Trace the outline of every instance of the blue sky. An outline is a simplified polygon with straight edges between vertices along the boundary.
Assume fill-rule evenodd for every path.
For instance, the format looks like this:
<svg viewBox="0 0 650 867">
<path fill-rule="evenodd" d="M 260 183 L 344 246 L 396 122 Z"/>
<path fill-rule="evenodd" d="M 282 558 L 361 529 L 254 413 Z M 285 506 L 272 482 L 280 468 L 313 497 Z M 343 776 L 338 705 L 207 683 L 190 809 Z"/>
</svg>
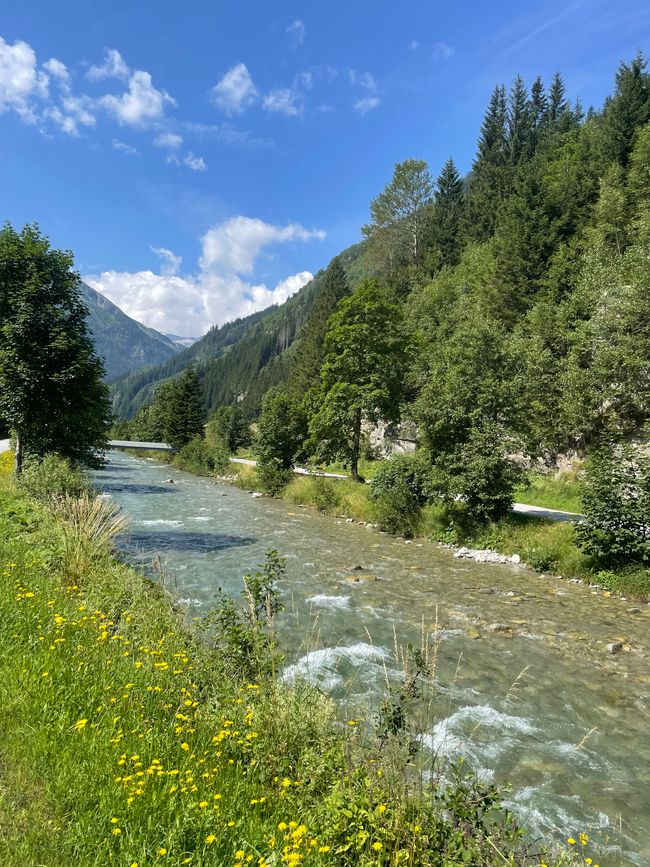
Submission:
<svg viewBox="0 0 650 867">
<path fill-rule="evenodd" d="M 560 69 L 571 97 L 598 108 L 611 89 L 616 66 L 650 43 L 650 5 L 636 0 L 576 0 L 569 2 L 444 3 L 431 0 L 314 3 L 117 0 L 101 3 L 35 0 L 28 4 L 8 3 L 0 20 L 0 217 L 18 225 L 37 220 L 55 245 L 73 249 L 80 272 L 131 315 L 163 331 L 196 336 L 212 325 L 286 298 L 341 249 L 358 240 L 371 198 L 389 181 L 394 163 L 413 156 L 428 160 L 434 176 L 451 154 L 463 172 L 469 170 L 484 109 L 493 86 L 521 73 L 529 84 L 539 72 L 547 82 Z"/>
</svg>

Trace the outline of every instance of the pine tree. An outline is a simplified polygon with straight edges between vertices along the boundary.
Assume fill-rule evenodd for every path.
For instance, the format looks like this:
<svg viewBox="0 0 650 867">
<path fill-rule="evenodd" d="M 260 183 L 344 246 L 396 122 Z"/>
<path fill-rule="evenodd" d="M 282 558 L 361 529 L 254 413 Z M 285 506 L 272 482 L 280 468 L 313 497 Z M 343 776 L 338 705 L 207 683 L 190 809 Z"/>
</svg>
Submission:
<svg viewBox="0 0 650 867">
<path fill-rule="evenodd" d="M 505 90 L 504 86 L 497 86 L 493 92 L 482 126 L 478 146 L 478 153 L 472 169 L 468 203 L 468 218 L 467 229 L 470 236 L 479 241 L 483 241 L 490 237 L 494 230 L 497 211 L 507 192 L 508 141 L 507 136 L 507 112 Z"/>
<path fill-rule="evenodd" d="M 570 109 L 568 101 L 566 98 L 564 82 L 559 72 L 556 72 L 553 78 L 549 92 L 547 123 L 551 129 L 555 129 L 559 124 L 561 119 Z"/>
<path fill-rule="evenodd" d="M 537 145 L 544 131 L 547 122 L 548 106 L 548 100 L 545 91 L 543 81 L 539 75 L 533 83 L 531 89 L 530 108 L 533 144 Z"/>
<path fill-rule="evenodd" d="M 7 223 L 0 232 L 0 413 L 16 436 L 16 472 L 21 472 L 24 453 L 41 456 L 49 452 L 56 452 L 76 462 L 97 464 L 97 451 L 105 447 L 110 414 L 107 387 L 102 383 L 103 367 L 96 354 L 86 323 L 88 313 L 79 291 L 79 275 L 74 271 L 72 253 L 51 249 L 49 242 L 35 225 L 26 226 L 18 233 Z"/>
<path fill-rule="evenodd" d="M 449 158 L 445 164 L 437 180 L 431 222 L 431 243 L 439 257 L 440 265 L 445 266 L 450 266 L 458 263 L 463 244 L 462 230 L 464 217 L 465 198 L 463 184 L 453 159 Z"/>
<path fill-rule="evenodd" d="M 322 288 L 315 302 L 308 320 L 305 325 L 292 364 L 289 386 L 290 392 L 303 396 L 307 391 L 318 383 L 324 352 L 323 346 L 329 318 L 334 312 L 339 301 L 349 294 L 349 286 L 345 272 L 339 258 L 335 257 L 330 263 L 326 272 Z"/>
</svg>

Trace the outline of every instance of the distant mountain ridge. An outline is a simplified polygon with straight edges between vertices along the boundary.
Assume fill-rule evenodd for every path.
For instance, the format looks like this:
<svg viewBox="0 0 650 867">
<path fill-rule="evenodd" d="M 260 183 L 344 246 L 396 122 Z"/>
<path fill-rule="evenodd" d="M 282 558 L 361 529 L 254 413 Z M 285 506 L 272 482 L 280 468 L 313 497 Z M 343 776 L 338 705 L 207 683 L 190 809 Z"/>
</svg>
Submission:
<svg viewBox="0 0 650 867">
<path fill-rule="evenodd" d="M 218 327 L 214 327 L 195 343 L 156 367 L 121 376 L 112 384 L 113 406 L 117 418 L 130 419 L 143 406 L 151 402 L 156 387 L 162 382 L 178 374 L 190 364 L 194 364 L 203 386 L 208 411 L 237 401 L 245 411 L 256 412 L 265 391 L 287 379 L 290 359 L 298 343 L 301 330 L 322 287 L 325 272 L 323 268 L 304 286 L 280 306 L 274 306 Z M 338 255 L 353 287 L 367 275 L 362 260 L 364 244 L 360 243 L 348 248 Z"/>
<path fill-rule="evenodd" d="M 105 367 L 105 378 L 110 381 L 127 373 L 136 371 L 144 367 L 155 366 L 162 364 L 182 350 L 182 346 L 169 337 L 132 319 L 108 299 L 84 282 L 80 280 L 80 290 L 89 312 L 87 323 L 93 337 L 97 353 L 103 360 Z"/>
</svg>

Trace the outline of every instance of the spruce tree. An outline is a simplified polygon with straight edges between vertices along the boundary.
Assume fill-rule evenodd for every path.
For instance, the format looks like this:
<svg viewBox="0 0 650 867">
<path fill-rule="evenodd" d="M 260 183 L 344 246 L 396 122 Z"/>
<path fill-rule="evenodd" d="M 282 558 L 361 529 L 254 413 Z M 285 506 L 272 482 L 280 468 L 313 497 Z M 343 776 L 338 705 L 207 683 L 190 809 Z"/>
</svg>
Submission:
<svg viewBox="0 0 650 867">
<path fill-rule="evenodd" d="M 508 141 L 507 136 L 507 110 L 504 86 L 497 86 L 494 90 L 482 125 L 478 146 L 478 152 L 472 170 L 469 193 L 467 230 L 469 235 L 476 240 L 483 241 L 490 237 L 494 230 L 496 213 L 507 192 Z"/>
<path fill-rule="evenodd" d="M 565 87 L 563 80 L 559 72 L 555 72 L 549 92 L 548 109 L 547 118 L 548 124 L 551 129 L 557 128 L 561 119 L 570 109 L 569 103 L 566 98 Z"/>
<path fill-rule="evenodd" d="M 548 100 L 545 91 L 543 82 L 540 76 L 538 76 L 531 87 L 530 107 L 533 138 L 534 143 L 537 144 L 543 132 L 547 122 L 548 104 Z"/>
<path fill-rule="evenodd" d="M 436 189 L 432 214 L 431 243 L 439 257 L 440 265 L 445 266 L 450 266 L 458 263 L 463 244 L 462 228 L 463 224 L 465 200 L 463 184 L 453 159 L 449 158 L 444 165 L 436 183 Z"/>
<path fill-rule="evenodd" d="M 300 338 L 292 364 L 289 386 L 290 392 L 303 396 L 309 389 L 318 384 L 324 353 L 323 347 L 328 320 L 334 312 L 339 301 L 349 294 L 349 286 L 345 272 L 339 258 L 335 257 L 328 266 L 321 290 L 318 295 Z"/>
<path fill-rule="evenodd" d="M 532 150 L 533 138 L 533 122 L 532 113 L 527 91 L 522 78 L 518 74 L 511 89 L 508 102 L 507 131 L 508 159 L 511 166 L 516 166 L 523 160 L 529 157 Z"/>
<path fill-rule="evenodd" d="M 603 146 L 605 158 L 610 161 L 616 161 L 625 166 L 632 150 L 636 131 L 650 119 L 650 76 L 646 71 L 646 61 L 640 52 L 630 64 L 621 64 L 616 76 L 616 90 L 614 96 L 607 105 L 604 115 Z"/>
</svg>

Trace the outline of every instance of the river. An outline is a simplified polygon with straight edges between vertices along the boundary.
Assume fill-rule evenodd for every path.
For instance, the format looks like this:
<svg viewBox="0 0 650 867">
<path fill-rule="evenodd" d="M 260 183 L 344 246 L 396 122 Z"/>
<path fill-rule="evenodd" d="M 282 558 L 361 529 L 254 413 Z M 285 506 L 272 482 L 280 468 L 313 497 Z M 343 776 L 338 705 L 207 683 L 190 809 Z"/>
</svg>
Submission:
<svg viewBox="0 0 650 867">
<path fill-rule="evenodd" d="M 219 587 L 238 595 L 243 574 L 254 570 L 271 547 L 287 559 L 281 638 L 288 660 L 283 677 L 307 676 L 341 703 L 342 712 L 369 717 L 388 680 L 398 677 L 395 647 L 421 643 L 423 634 L 437 643 L 437 691 L 422 713 L 423 748 L 448 757 L 463 755 L 481 776 L 512 787 L 505 798 L 532 835 L 550 834 L 561 840 L 584 831 L 600 849 L 600 864 L 650 865 L 650 606 L 606 597 L 600 592 L 559 579 L 545 578 L 522 566 L 500 566 L 456 559 L 430 542 L 411 543 L 278 501 L 252 495 L 157 463 L 114 452 L 105 468 L 96 474 L 96 483 L 121 506 L 130 519 L 130 530 L 120 543 L 129 560 L 148 567 L 159 558 L 166 587 L 193 616 L 208 610 Z M 625 648 L 615 655 L 607 652 L 607 643 L 621 641 Z"/>
</svg>

